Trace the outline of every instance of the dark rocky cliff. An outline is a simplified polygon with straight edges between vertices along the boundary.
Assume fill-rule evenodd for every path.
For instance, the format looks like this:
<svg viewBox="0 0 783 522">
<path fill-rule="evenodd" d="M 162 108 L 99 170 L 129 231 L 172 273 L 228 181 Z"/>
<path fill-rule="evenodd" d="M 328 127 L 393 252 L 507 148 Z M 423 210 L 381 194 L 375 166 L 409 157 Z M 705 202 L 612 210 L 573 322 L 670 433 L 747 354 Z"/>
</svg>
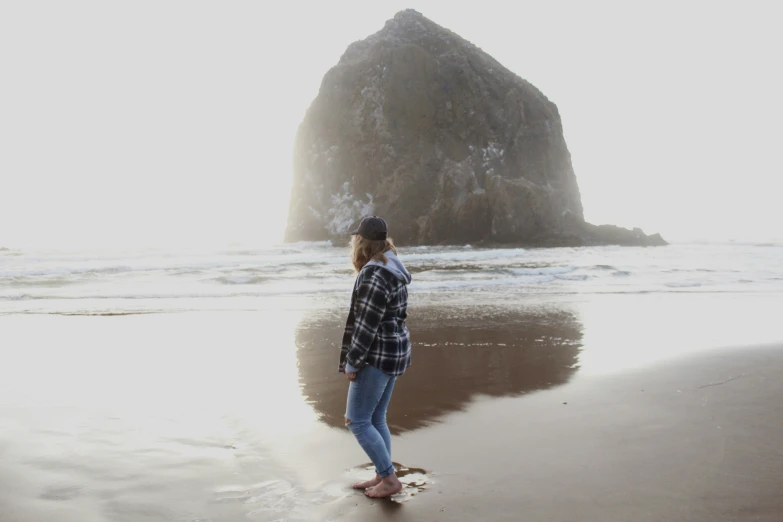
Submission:
<svg viewBox="0 0 783 522">
<path fill-rule="evenodd" d="M 631 244 L 657 244 L 662 239 L 614 227 L 595 227 L 584 222 L 579 190 L 556 106 L 531 84 L 515 75 L 477 47 L 412 10 L 399 12 L 381 31 L 349 47 L 336 66 L 325 75 L 319 93 L 299 128 L 294 149 L 294 178 L 286 237 L 287 241 L 340 239 L 364 216 L 377 213 L 389 221 L 393 237 L 401 244 L 483 243 L 564 244 L 614 243 Z"/>
</svg>

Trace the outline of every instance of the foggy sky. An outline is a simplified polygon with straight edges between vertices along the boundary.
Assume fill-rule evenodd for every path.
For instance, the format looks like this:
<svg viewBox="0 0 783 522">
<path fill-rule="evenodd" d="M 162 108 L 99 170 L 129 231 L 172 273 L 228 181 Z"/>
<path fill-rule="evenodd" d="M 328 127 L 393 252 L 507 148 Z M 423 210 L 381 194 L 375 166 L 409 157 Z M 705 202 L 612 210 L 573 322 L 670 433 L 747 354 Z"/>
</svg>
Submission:
<svg viewBox="0 0 783 522">
<path fill-rule="evenodd" d="M 270 7 L 266 2 L 48 2 L 0 3 L 0 246 L 97 244 L 101 245 L 260 242 L 281 240 L 288 204 L 293 136 L 323 77 L 349 44 L 379 30 L 397 11 L 410 6 L 474 43 L 544 92 L 559 108 L 588 220 L 660 232 L 667 238 L 704 238 L 769 239 L 782 236 L 783 211 L 779 202 L 783 161 L 780 156 L 783 81 L 778 63 L 783 40 L 774 22 L 774 2 L 747 2 L 721 6 L 708 2 L 629 3 L 625 2 L 486 2 L 466 4 L 447 2 L 288 2 Z"/>
</svg>

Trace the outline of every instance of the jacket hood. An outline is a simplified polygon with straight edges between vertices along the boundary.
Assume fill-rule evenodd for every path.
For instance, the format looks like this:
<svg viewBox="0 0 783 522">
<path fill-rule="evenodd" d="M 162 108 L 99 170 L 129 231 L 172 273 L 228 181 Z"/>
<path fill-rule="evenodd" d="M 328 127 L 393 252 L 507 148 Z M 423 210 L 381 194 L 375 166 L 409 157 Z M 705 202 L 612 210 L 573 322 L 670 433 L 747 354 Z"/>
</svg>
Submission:
<svg viewBox="0 0 783 522">
<path fill-rule="evenodd" d="M 385 264 L 381 261 L 370 260 L 366 266 L 378 266 L 392 273 L 401 281 L 406 285 L 411 283 L 412 277 L 403 264 L 393 251 L 390 250 L 384 253 L 387 259 L 387 263 Z"/>
</svg>

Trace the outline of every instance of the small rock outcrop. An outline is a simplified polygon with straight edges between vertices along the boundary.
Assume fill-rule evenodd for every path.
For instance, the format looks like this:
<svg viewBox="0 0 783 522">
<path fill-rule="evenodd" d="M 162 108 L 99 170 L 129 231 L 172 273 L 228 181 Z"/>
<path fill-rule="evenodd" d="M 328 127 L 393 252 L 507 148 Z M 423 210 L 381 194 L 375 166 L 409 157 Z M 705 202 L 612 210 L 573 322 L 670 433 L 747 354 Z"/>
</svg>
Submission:
<svg viewBox="0 0 783 522">
<path fill-rule="evenodd" d="M 591 244 L 595 243 L 656 244 L 662 239 L 615 227 L 607 229 L 584 223 L 580 194 L 557 107 L 531 84 L 517 76 L 480 49 L 411 9 L 398 13 L 380 32 L 350 46 L 337 64 L 325 75 L 319 92 L 299 128 L 294 149 L 294 175 L 286 237 L 288 241 L 342 239 L 364 215 L 378 214 L 390 221 L 393 238 L 400 244 L 484 243 L 489 244 Z"/>
</svg>

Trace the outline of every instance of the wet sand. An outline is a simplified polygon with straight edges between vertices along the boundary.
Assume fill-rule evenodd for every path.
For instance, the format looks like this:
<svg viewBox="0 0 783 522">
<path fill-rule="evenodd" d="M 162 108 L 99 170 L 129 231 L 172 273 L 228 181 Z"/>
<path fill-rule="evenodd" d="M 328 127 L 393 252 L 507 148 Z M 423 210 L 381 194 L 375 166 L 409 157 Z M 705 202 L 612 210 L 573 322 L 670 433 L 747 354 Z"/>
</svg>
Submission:
<svg viewBox="0 0 783 522">
<path fill-rule="evenodd" d="M 633 520 L 672 521 L 783 521 L 783 372 L 783 345 L 718 351 L 636 372 L 576 382 L 522 399 L 479 400 L 462 415 L 449 416 L 431 429 L 398 438 L 396 446 L 397 454 L 434 471 L 432 489 L 413 503 L 399 507 L 388 504 L 358 502 L 346 520 L 433 520 L 620 521 Z"/>
<path fill-rule="evenodd" d="M 415 334 L 415 349 L 412 366 L 400 380 L 394 394 L 395 408 L 389 411 L 388 422 L 393 435 L 433 424 L 450 412 L 461 411 L 478 395 L 498 397 L 519 395 L 564 384 L 576 373 L 582 341 L 581 325 L 573 312 L 561 309 L 531 309 L 479 314 L 475 311 L 450 319 L 440 316 L 437 311 L 429 310 L 410 321 L 410 328 Z M 325 373 L 323 369 L 336 370 L 336 361 L 344 320 L 341 315 L 330 314 L 313 321 L 302 321 L 296 331 L 297 356 L 303 395 L 310 399 L 321 420 L 331 426 L 343 428 L 346 394 L 344 376 L 334 371 Z M 330 332 L 325 340 L 323 332 Z"/>
<path fill-rule="evenodd" d="M 4 338 L 0 376 L 0 514 L 1 522 L 185 521 L 365 520 L 688 521 L 781 521 L 783 512 L 783 344 L 686 351 L 684 345 L 664 346 L 653 331 L 646 341 L 615 341 L 617 350 L 636 350 L 641 364 L 599 373 L 590 369 L 609 338 L 598 335 L 616 304 L 602 308 L 526 304 L 515 309 L 463 308 L 420 310 L 410 324 L 415 336 L 414 366 L 398 382 L 390 412 L 395 460 L 410 469 L 408 479 L 426 489 L 411 488 L 401 502 L 372 501 L 346 487 L 350 480 L 365 473 L 366 458 L 341 423 L 347 383 L 335 370 L 342 316 L 333 311 L 219 312 L 110 317 L 4 316 L 0 320 Z"/>
</svg>

